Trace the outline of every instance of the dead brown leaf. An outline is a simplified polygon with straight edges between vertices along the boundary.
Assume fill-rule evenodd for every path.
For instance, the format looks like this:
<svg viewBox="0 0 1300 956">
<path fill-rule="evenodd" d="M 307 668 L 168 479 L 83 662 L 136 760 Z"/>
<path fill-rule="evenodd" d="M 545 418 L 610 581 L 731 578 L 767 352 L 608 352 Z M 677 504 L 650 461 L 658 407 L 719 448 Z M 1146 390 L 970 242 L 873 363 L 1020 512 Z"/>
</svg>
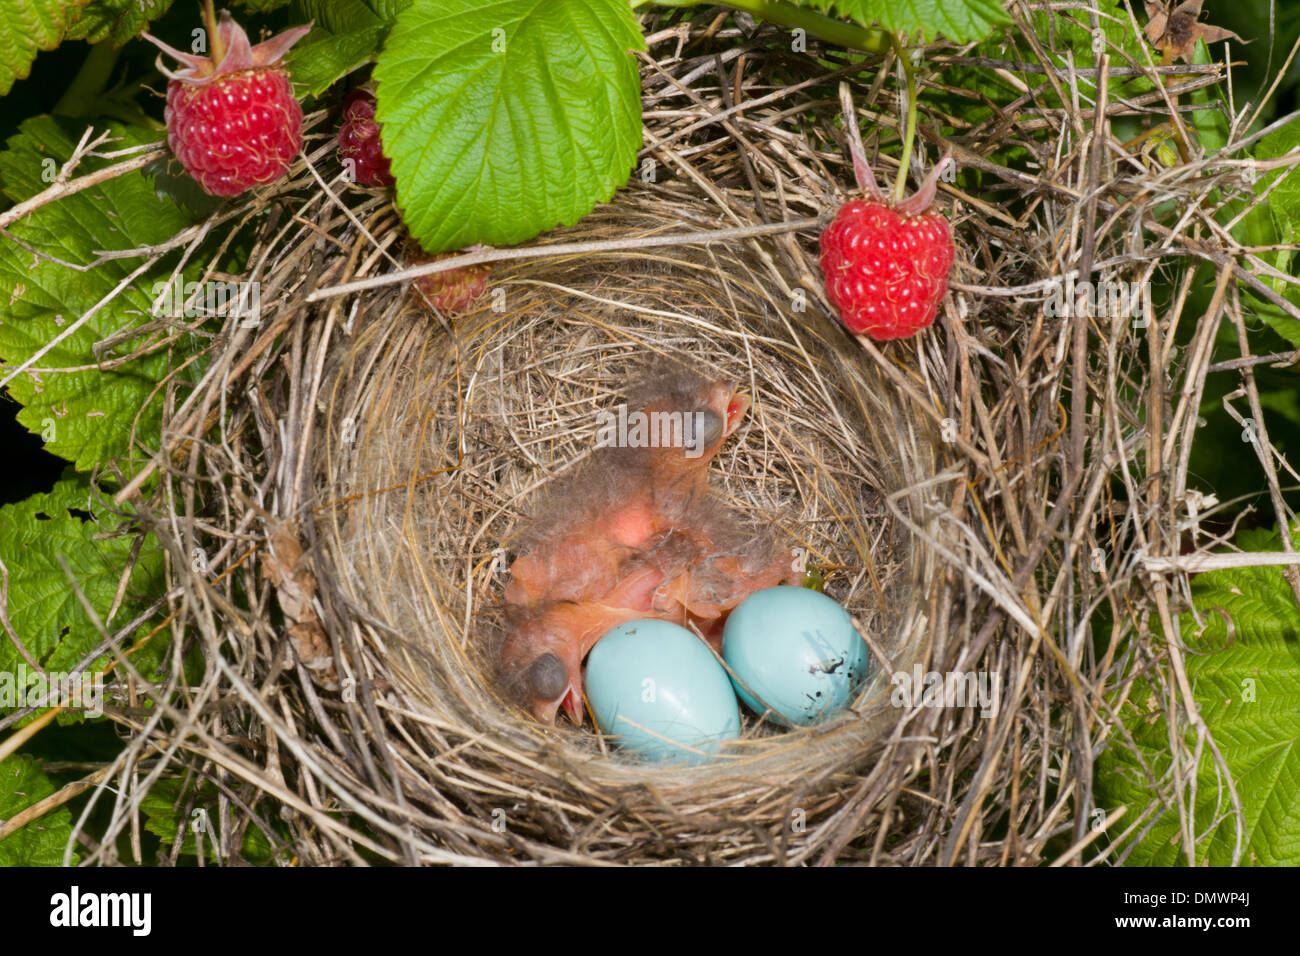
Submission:
<svg viewBox="0 0 1300 956">
<path fill-rule="evenodd" d="M 287 631 L 295 643 L 299 659 L 315 678 L 327 686 L 337 684 L 338 677 L 330 644 L 312 604 L 317 585 L 316 579 L 305 560 L 293 523 L 286 521 L 272 528 L 269 538 L 269 554 L 264 566 L 268 578 L 277 589 L 277 597 L 282 610 L 291 623 Z"/>
<path fill-rule="evenodd" d="M 1208 44 L 1227 39 L 1233 39 L 1244 43 L 1248 43 L 1232 31 L 1199 21 L 1203 0 L 1186 0 L 1171 10 L 1158 0 L 1145 0 L 1145 6 L 1149 21 L 1144 31 L 1148 40 L 1162 52 L 1168 61 L 1181 60 L 1190 64 L 1197 40 L 1202 39 Z"/>
</svg>

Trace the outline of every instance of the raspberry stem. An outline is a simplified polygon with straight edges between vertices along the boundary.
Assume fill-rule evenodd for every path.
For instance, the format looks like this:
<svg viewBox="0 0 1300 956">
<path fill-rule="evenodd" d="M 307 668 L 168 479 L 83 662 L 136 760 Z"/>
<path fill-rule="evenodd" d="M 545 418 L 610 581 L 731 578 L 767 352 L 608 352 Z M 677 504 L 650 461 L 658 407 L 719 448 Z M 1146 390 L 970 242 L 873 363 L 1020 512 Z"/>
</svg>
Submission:
<svg viewBox="0 0 1300 956">
<path fill-rule="evenodd" d="M 211 56 L 213 64 L 220 64 L 224 58 L 224 51 L 218 28 L 218 22 L 215 12 L 213 0 L 204 0 L 204 7 L 202 11 L 202 18 L 208 33 L 211 50 Z"/>
<path fill-rule="evenodd" d="M 903 143 L 899 166 L 893 190 L 892 198 L 895 203 L 901 202 L 905 196 L 907 176 L 915 140 L 917 121 L 916 82 L 915 71 L 907 51 L 895 35 L 890 34 L 890 39 L 904 74 L 906 89 L 906 102 L 904 106 L 906 113 Z"/>
</svg>

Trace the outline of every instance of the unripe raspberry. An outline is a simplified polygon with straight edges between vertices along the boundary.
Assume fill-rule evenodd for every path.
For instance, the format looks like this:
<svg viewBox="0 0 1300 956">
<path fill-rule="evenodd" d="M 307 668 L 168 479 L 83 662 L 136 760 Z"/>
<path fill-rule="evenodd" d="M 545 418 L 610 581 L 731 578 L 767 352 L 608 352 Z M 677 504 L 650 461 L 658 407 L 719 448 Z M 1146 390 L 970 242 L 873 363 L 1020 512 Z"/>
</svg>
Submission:
<svg viewBox="0 0 1300 956">
<path fill-rule="evenodd" d="M 418 277 L 412 281 L 413 295 L 422 304 L 430 304 L 443 314 L 453 314 L 467 310 L 486 290 L 492 269 L 490 264 L 478 264 Z M 407 245 L 407 265 L 412 266 L 459 256 L 465 253 L 487 247 L 474 247 L 464 250 L 430 255 L 424 252 L 415 241 L 411 240 Z"/>
<path fill-rule="evenodd" d="M 354 179 L 358 184 L 369 186 L 393 186 L 395 181 L 391 174 L 389 159 L 382 154 L 381 126 L 375 119 L 375 100 L 372 94 L 363 90 L 356 90 L 346 98 L 343 109 L 343 122 L 338 137 L 340 158 L 344 162 L 351 160 Z"/>
</svg>

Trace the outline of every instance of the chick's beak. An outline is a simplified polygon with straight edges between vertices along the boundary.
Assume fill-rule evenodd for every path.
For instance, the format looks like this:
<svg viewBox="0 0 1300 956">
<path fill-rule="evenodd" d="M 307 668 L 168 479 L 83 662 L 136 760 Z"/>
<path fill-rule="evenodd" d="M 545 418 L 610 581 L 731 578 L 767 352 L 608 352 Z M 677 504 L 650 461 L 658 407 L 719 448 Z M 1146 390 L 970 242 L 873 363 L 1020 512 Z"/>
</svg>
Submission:
<svg viewBox="0 0 1300 956">
<path fill-rule="evenodd" d="M 563 699 L 562 706 L 573 725 L 580 728 L 584 724 L 585 712 L 581 695 L 579 691 L 570 686 Z"/>
<path fill-rule="evenodd" d="M 541 701 L 535 701 L 533 708 L 533 714 L 540 723 L 555 725 L 561 708 L 574 726 L 579 727 L 583 726 L 585 712 L 580 692 L 570 683 L 561 696 L 553 700 Z"/>
<path fill-rule="evenodd" d="M 727 404 L 725 418 L 723 436 L 726 437 L 732 434 L 738 427 L 745 414 L 752 406 L 752 398 L 746 393 L 737 390 L 733 390 Z"/>
</svg>

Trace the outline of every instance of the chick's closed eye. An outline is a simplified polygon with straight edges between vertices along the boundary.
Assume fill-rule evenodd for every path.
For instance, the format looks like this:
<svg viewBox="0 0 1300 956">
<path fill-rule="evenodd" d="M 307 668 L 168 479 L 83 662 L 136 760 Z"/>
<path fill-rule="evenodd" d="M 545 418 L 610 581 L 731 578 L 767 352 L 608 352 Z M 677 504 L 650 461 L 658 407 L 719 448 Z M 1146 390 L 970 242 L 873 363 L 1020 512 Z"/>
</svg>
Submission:
<svg viewBox="0 0 1300 956">
<path fill-rule="evenodd" d="M 563 663 L 557 655 L 547 652 L 538 656 L 529 669 L 527 680 L 529 690 L 534 697 L 543 700 L 554 700 L 564 692 L 567 682 L 567 676 Z"/>
<path fill-rule="evenodd" d="M 686 420 L 684 430 L 684 437 L 687 450 L 700 451 L 713 445 L 722 437 L 724 421 L 722 415 L 711 409 L 704 409 L 689 415 Z"/>
</svg>

